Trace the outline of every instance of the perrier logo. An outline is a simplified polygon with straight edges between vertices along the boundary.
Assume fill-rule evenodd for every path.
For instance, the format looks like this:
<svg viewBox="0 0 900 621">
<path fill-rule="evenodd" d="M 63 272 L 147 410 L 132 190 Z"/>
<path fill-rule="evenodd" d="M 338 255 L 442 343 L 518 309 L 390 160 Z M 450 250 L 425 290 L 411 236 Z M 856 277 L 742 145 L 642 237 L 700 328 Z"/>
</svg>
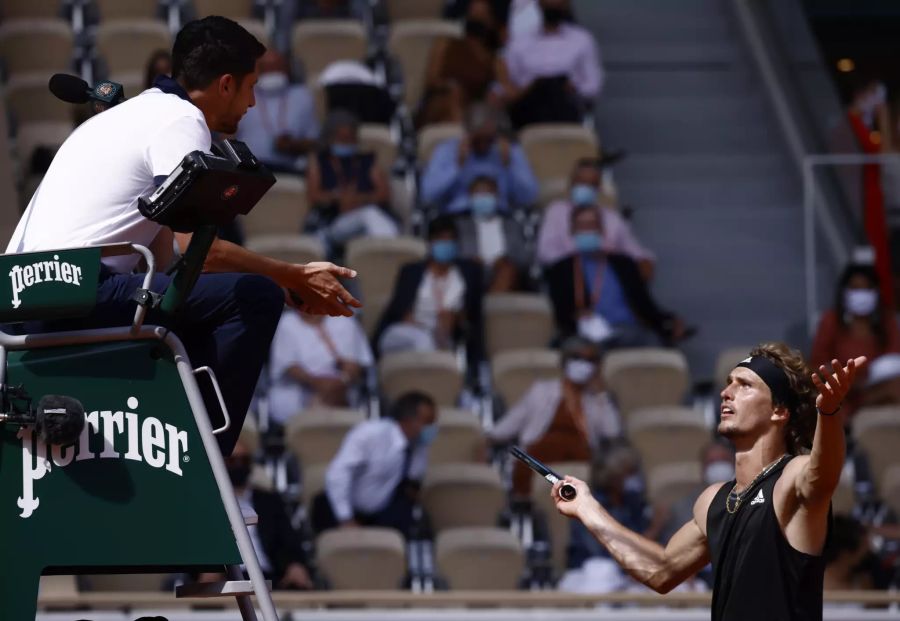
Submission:
<svg viewBox="0 0 900 621">
<path fill-rule="evenodd" d="M 24 266 L 14 265 L 10 270 L 9 275 L 11 283 L 13 297 L 11 301 L 13 308 L 19 308 L 22 303 L 20 296 L 26 289 L 43 282 L 58 282 L 75 285 L 80 287 L 83 281 L 82 268 L 75 264 L 59 260 L 59 255 L 53 255 L 53 260 L 39 261 Z"/>
</svg>

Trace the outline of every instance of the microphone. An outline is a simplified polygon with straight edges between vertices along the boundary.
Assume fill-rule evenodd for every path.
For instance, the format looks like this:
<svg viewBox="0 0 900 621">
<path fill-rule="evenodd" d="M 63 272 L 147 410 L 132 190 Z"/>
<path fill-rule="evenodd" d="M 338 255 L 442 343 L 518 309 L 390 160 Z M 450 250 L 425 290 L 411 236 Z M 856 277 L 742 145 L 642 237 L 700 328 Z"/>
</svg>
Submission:
<svg viewBox="0 0 900 621">
<path fill-rule="evenodd" d="M 121 84 L 105 80 L 99 82 L 92 87 L 85 81 L 79 77 L 67 74 L 54 74 L 50 79 L 48 86 L 51 92 L 62 101 L 75 104 L 81 104 L 92 100 L 95 113 L 101 112 L 122 102 L 125 97 L 124 88 Z"/>
</svg>

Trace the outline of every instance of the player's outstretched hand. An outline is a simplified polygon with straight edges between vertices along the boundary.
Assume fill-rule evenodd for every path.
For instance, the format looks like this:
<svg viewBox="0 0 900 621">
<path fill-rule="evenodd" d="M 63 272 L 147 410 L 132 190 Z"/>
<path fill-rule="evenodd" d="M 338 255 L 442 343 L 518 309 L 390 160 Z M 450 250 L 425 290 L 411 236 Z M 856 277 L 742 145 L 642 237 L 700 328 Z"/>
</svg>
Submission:
<svg viewBox="0 0 900 621">
<path fill-rule="evenodd" d="M 587 511 L 597 504 L 587 484 L 583 481 L 568 475 L 563 480 L 554 484 L 551 493 L 557 509 L 562 515 L 582 519 Z M 559 491 L 564 482 L 575 487 L 576 491 L 576 497 L 570 501 L 565 500 L 561 498 Z"/>
<path fill-rule="evenodd" d="M 342 316 L 353 316 L 353 308 L 358 308 L 363 305 L 347 291 L 340 282 L 339 278 L 355 278 L 356 271 L 327 262 L 312 262 L 304 265 L 297 265 L 295 270 L 291 273 L 290 281 L 285 284 L 290 294 L 288 303 L 306 313 L 319 315 Z"/>
<path fill-rule="evenodd" d="M 857 370 L 866 364 L 867 358 L 863 356 L 847 360 L 846 366 L 842 366 L 839 360 L 835 359 L 832 362 L 832 374 L 825 365 L 819 366 L 819 373 L 812 373 L 812 381 L 819 393 L 816 400 L 816 407 L 825 414 L 833 414 L 839 409 L 844 399 L 849 391 L 856 376 Z"/>
</svg>

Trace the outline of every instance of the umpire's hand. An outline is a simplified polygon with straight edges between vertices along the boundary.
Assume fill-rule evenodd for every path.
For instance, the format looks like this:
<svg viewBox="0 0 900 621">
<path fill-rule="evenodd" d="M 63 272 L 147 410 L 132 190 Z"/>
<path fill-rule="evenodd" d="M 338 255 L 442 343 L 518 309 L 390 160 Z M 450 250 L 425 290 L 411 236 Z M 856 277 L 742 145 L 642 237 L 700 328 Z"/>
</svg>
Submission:
<svg viewBox="0 0 900 621">
<path fill-rule="evenodd" d="M 358 308 L 363 305 L 347 291 L 340 282 L 338 278 L 354 278 L 357 274 L 355 270 L 335 265 L 329 262 L 312 262 L 304 265 L 294 265 L 284 283 L 288 292 L 287 298 L 288 304 L 305 313 L 320 315 L 341 316 L 353 316 L 353 308 Z"/>
<path fill-rule="evenodd" d="M 583 520 L 585 516 L 596 510 L 598 504 L 586 483 L 574 477 L 566 475 L 563 480 L 554 484 L 551 493 L 557 509 L 562 514 L 566 516 Z M 560 497 L 559 490 L 564 483 L 574 486 L 576 491 L 576 497 L 570 501 L 565 500 Z"/>
</svg>

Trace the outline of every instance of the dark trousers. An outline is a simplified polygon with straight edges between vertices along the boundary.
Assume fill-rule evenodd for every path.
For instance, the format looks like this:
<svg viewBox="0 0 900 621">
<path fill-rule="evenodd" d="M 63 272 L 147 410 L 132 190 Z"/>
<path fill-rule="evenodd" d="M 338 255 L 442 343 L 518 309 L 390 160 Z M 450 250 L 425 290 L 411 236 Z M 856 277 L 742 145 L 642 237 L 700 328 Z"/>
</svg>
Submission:
<svg viewBox="0 0 900 621">
<path fill-rule="evenodd" d="M 373 513 L 355 513 L 354 520 L 362 526 L 375 526 L 395 529 L 401 532 L 405 537 L 409 537 L 413 523 L 413 511 L 414 503 L 407 491 L 407 486 L 401 483 L 395 491 L 389 503 L 382 509 Z M 312 528 L 317 534 L 338 526 L 339 523 L 334 513 L 330 502 L 325 492 L 321 492 L 313 498 L 310 514 L 310 520 Z"/>
<path fill-rule="evenodd" d="M 284 305 L 283 290 L 269 279 L 260 275 L 229 273 L 209 273 L 200 275 L 194 288 L 174 318 L 154 309 L 147 313 L 144 325 L 159 325 L 171 328 L 184 344 L 193 367 L 208 366 L 215 372 L 231 419 L 230 429 L 216 436 L 223 454 L 230 454 L 236 442 L 246 416 L 261 369 L 268 357 L 270 344 Z M 90 315 L 85 318 L 26 323 L 21 329 L 29 333 L 130 325 L 137 305 L 131 298 L 143 282 L 144 274 L 116 274 L 103 267 L 101 271 L 96 306 Z M 218 401 L 209 382 L 200 381 L 200 386 L 214 428 L 222 425 Z M 161 294 L 172 279 L 163 274 L 156 274 L 150 289 Z"/>
</svg>

